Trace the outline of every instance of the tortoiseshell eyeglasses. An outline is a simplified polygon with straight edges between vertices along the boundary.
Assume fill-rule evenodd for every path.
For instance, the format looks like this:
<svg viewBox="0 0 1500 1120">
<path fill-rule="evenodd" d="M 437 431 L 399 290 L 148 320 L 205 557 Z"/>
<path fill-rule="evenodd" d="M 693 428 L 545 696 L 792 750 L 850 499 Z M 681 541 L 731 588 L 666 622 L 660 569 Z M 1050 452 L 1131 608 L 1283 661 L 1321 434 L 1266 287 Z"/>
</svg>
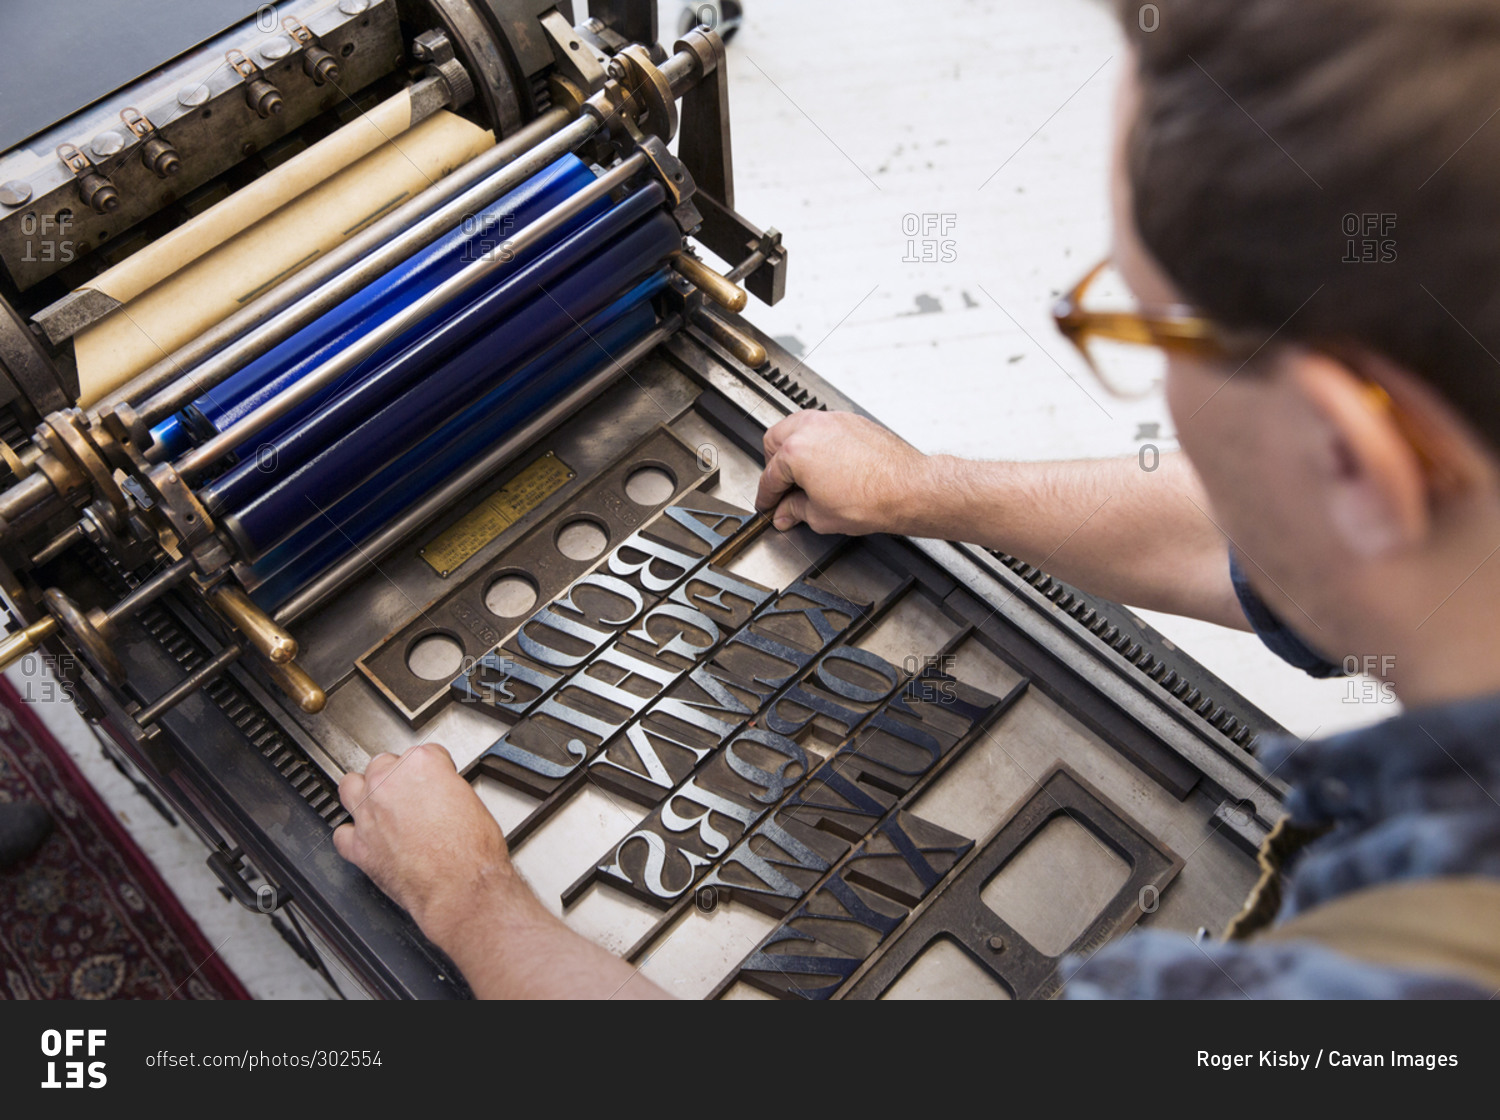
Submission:
<svg viewBox="0 0 1500 1120">
<path fill-rule="evenodd" d="M 1152 347 L 1163 352 L 1185 354 L 1204 359 L 1228 359 L 1242 350 L 1249 355 L 1263 348 L 1242 337 L 1232 341 L 1213 321 L 1186 305 L 1168 305 L 1127 310 L 1089 310 L 1082 303 L 1092 287 L 1114 288 L 1105 298 L 1123 299 L 1129 295 L 1122 282 L 1099 285 L 1100 278 L 1111 271 L 1111 259 L 1105 258 L 1054 305 L 1053 316 L 1059 331 L 1077 348 L 1102 385 L 1117 398 L 1139 399 L 1150 393 L 1161 381 L 1163 363 L 1136 355 L 1102 353 L 1118 343 L 1128 347 Z M 1430 434 L 1422 430 L 1379 382 L 1358 371 L 1359 363 L 1353 356 L 1345 356 L 1346 363 L 1365 384 L 1365 391 L 1372 407 L 1388 414 L 1416 455 L 1431 484 L 1440 492 L 1453 489 L 1458 483 Z"/>
<path fill-rule="evenodd" d="M 1125 399 L 1137 399 L 1149 393 L 1160 380 L 1160 363 L 1126 358 L 1105 360 L 1111 343 L 1150 347 L 1207 358 L 1225 357 L 1226 347 L 1213 323 L 1190 307 L 1174 305 L 1138 308 L 1134 310 L 1090 310 L 1082 306 L 1086 296 L 1111 266 L 1108 257 L 1094 268 L 1054 305 L 1053 316 L 1058 329 L 1077 349 L 1108 392 Z"/>
</svg>

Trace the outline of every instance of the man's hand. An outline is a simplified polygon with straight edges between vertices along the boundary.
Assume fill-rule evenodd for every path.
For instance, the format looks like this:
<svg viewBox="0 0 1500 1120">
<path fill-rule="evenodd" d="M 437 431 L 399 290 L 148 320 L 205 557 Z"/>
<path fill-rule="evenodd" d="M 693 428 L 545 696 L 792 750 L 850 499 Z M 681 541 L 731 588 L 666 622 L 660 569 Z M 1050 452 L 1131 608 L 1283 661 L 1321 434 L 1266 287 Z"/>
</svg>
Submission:
<svg viewBox="0 0 1500 1120">
<path fill-rule="evenodd" d="M 354 817 L 354 823 L 340 826 L 333 836 L 335 847 L 414 917 L 427 935 L 440 945 L 455 937 L 482 898 L 539 906 L 515 875 L 501 830 L 466 780 L 459 775 L 447 750 L 437 744 L 422 744 L 401 754 L 381 753 L 371 760 L 364 774 L 347 773 L 338 786 L 341 801 Z"/>
<path fill-rule="evenodd" d="M 849 413 L 806 411 L 791 415 L 768 430 L 764 438 L 766 466 L 759 485 L 755 506 L 762 511 L 774 510 L 774 526 L 784 531 L 803 521 L 816 532 L 858 535 L 876 532 L 902 532 L 921 503 L 923 491 L 928 487 L 931 460 L 892 432 L 871 421 Z"/>
<path fill-rule="evenodd" d="M 784 531 L 803 521 L 818 533 L 865 534 L 877 532 L 973 543 L 1018 557 L 1077 587 L 1110 600 L 1243 628 L 1247 625 L 1229 579 L 1225 542 L 1207 511 L 1209 502 L 1190 466 L 1180 454 L 1161 455 L 1158 470 L 1144 471 L 1136 458 L 1065 463 L 981 462 L 941 454 L 926 456 L 883 427 L 852 414 L 803 411 L 780 421 L 763 438 L 766 462 L 755 504 L 759 511 L 773 511 L 774 527 Z"/>
<path fill-rule="evenodd" d="M 664 994 L 633 967 L 568 929 L 539 901 L 513 868 L 502 832 L 469 783 L 457 773 L 450 754 L 438 744 L 422 744 L 401 754 L 383 753 L 371 760 L 364 774 L 348 773 L 339 785 L 340 798 L 355 820 L 334 831 L 334 846 L 413 916 L 424 933 L 454 960 L 477 996 L 497 998 L 658 998 Z"/>
</svg>

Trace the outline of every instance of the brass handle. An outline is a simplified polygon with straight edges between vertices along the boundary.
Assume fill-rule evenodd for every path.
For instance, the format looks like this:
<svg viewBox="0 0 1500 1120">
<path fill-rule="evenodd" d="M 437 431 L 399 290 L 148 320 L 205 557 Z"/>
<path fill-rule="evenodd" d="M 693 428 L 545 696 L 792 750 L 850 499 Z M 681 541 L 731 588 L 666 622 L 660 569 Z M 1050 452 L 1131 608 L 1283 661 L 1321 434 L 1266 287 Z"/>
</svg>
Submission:
<svg viewBox="0 0 1500 1120">
<path fill-rule="evenodd" d="M 721 306 L 736 313 L 744 310 L 748 302 L 748 296 L 744 290 L 689 254 L 680 251 L 671 257 L 671 267 Z"/>
<path fill-rule="evenodd" d="M 761 368 L 768 360 L 768 354 L 762 345 L 709 314 L 701 313 L 694 316 L 693 320 L 696 325 L 727 350 L 737 359 L 753 370 Z"/>
<path fill-rule="evenodd" d="M 296 703 L 302 711 L 313 714 L 321 711 L 326 704 L 326 693 L 296 662 L 272 663 L 267 666 L 270 673 L 282 691 Z"/>
<path fill-rule="evenodd" d="M 58 623 L 54 617 L 49 616 L 0 640 L 0 672 L 8 668 L 27 654 L 34 652 L 41 642 L 52 636 L 57 631 Z"/>
<path fill-rule="evenodd" d="M 237 629 L 243 633 L 257 651 L 273 664 L 286 664 L 294 659 L 298 651 L 297 641 L 287 631 L 276 623 L 239 588 L 225 585 L 211 592 L 210 597 L 214 605 Z"/>
<path fill-rule="evenodd" d="M 710 557 L 710 562 L 721 569 L 730 563 L 762 533 L 773 521 L 773 511 L 756 512 L 755 517 L 749 521 L 730 539 L 723 544 Z"/>
</svg>

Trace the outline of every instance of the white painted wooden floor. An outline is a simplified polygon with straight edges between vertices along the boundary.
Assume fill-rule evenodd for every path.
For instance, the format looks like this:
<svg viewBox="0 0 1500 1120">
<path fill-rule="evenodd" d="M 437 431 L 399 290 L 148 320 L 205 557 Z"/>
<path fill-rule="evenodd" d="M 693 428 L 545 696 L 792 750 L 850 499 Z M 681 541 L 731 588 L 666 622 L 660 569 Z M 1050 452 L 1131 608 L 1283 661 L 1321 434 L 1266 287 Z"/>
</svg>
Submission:
<svg viewBox="0 0 1500 1120">
<path fill-rule="evenodd" d="M 729 48 L 739 210 L 754 220 L 781 229 L 790 252 L 789 296 L 777 308 L 751 307 L 752 320 L 805 354 L 806 362 L 919 447 L 979 457 L 1029 459 L 1136 455 L 1143 441 L 1174 450 L 1170 421 L 1159 397 L 1124 405 L 1094 387 L 1050 324 L 1050 302 L 1107 250 L 1106 165 L 1111 96 L 1121 62 L 1119 39 L 1105 0 L 876 0 L 820 6 L 786 0 L 746 0 L 747 20 Z M 195 837 L 161 819 L 102 757 L 92 734 L 66 703 L 40 703 L 40 712 L 163 873 L 219 951 L 258 998 L 326 998 L 330 992 L 261 919 L 222 899 Z M 1364 694 L 1357 684 L 1313 681 L 1274 658 L 1251 636 L 1153 614 L 1152 623 L 1298 735 L 1326 734 L 1392 714 L 1391 705 L 1347 700 Z M 22 664 L 8 673 L 16 686 L 41 696 L 39 666 Z M 662 3 L 664 39 L 676 32 L 680 4 Z"/>
</svg>

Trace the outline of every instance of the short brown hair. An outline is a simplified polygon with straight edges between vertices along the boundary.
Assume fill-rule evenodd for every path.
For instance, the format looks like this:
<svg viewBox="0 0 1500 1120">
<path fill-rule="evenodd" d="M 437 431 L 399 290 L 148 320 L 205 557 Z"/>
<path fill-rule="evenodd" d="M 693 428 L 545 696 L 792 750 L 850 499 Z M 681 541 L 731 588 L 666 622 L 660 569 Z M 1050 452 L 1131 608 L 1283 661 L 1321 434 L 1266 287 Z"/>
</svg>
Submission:
<svg viewBox="0 0 1500 1120">
<path fill-rule="evenodd" d="M 1126 149 L 1139 237 L 1188 299 L 1225 324 L 1317 347 L 1365 346 L 1397 362 L 1434 385 L 1496 448 L 1500 448 L 1500 118 L 1500 48 L 1500 2 L 1486 0 L 1117 0 L 1121 20 L 1137 59 L 1141 104 Z"/>
</svg>

